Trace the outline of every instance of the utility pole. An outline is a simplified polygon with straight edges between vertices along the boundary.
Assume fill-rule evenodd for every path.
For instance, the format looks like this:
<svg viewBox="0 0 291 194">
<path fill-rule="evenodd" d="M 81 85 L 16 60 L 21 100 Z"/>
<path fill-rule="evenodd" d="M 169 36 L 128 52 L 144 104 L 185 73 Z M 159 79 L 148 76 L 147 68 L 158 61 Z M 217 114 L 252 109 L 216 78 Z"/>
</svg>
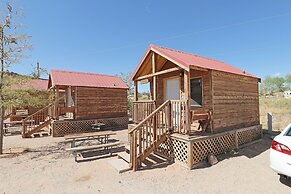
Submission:
<svg viewBox="0 0 291 194">
<path fill-rule="evenodd" d="M 37 78 L 40 78 L 41 75 L 39 62 L 37 62 L 37 67 L 36 68 L 37 74 Z"/>
<path fill-rule="evenodd" d="M 3 87 L 4 69 L 4 26 L 0 26 L 1 34 L 1 53 L 1 66 L 0 83 L 0 101 L 1 99 L 0 106 L 0 155 L 3 154 L 3 149 L 4 131 L 4 117 L 5 111 L 3 101 Z"/>
</svg>

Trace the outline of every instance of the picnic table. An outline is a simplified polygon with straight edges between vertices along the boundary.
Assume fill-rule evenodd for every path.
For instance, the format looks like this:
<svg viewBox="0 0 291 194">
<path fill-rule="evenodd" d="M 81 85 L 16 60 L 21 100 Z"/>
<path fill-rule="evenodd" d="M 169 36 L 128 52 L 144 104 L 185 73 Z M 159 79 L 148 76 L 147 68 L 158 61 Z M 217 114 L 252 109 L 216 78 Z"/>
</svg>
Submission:
<svg viewBox="0 0 291 194">
<path fill-rule="evenodd" d="M 18 125 L 16 124 L 22 124 L 22 121 L 12 121 L 8 122 L 4 122 L 4 128 L 8 128 L 8 124 L 10 126 Z"/>
<path fill-rule="evenodd" d="M 4 135 L 8 133 L 8 128 L 14 127 L 14 126 L 18 125 L 22 125 L 23 122 L 21 121 L 8 121 L 10 122 L 6 121 L 4 123 Z M 34 122 L 33 121 L 33 120 L 27 120 L 26 123 Z"/>
<path fill-rule="evenodd" d="M 23 121 L 8 121 L 10 122 L 6 121 L 4 123 L 4 128 L 7 128 L 7 125 L 12 126 L 18 125 L 22 125 Z M 35 121 L 33 120 L 27 120 L 26 123 L 29 123 Z"/>
<path fill-rule="evenodd" d="M 111 131 L 102 131 L 98 132 L 82 133 L 81 133 L 66 135 L 65 138 L 66 141 L 71 141 L 71 148 L 76 147 L 75 142 L 78 141 L 83 141 L 92 140 L 96 139 L 102 144 L 108 143 L 108 140 L 111 135 L 116 135 L 116 133 Z"/>
<path fill-rule="evenodd" d="M 65 150 L 69 151 L 73 151 L 73 152 L 75 156 L 75 161 L 77 161 L 77 154 L 83 151 L 93 150 L 101 148 L 107 149 L 107 148 L 111 148 L 115 146 L 119 145 L 119 141 L 115 142 L 109 143 L 109 137 L 112 135 L 116 135 L 116 133 L 111 131 L 102 131 L 98 132 L 83 133 L 67 135 L 66 134 L 65 139 L 66 141 L 70 141 L 71 143 L 71 147 Z M 76 141 L 87 141 L 90 140 L 98 140 L 99 142 L 99 144 L 97 145 L 83 146 L 76 146 Z M 110 149 L 110 155 L 112 155 L 112 150 Z"/>
</svg>

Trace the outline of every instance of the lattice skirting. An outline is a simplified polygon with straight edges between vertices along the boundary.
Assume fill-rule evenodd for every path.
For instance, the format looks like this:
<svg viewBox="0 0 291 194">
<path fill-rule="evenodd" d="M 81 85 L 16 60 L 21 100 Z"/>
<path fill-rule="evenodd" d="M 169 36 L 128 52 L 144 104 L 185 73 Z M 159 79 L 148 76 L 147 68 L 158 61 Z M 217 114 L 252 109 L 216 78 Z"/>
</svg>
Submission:
<svg viewBox="0 0 291 194">
<path fill-rule="evenodd" d="M 191 169 L 194 165 L 206 159 L 208 154 L 211 153 L 217 156 L 218 155 L 226 153 L 242 145 L 261 138 L 262 136 L 262 130 L 261 125 L 254 126 L 240 129 L 239 129 L 207 136 L 195 137 L 188 139 L 182 136 L 171 135 L 171 136 L 167 138 L 166 142 L 159 146 L 158 151 L 167 156 L 175 159 L 175 161 Z"/>
<path fill-rule="evenodd" d="M 58 137 L 74 133 L 91 132 L 93 131 L 91 126 L 95 123 L 99 122 L 105 124 L 104 128 L 109 129 L 116 129 L 127 128 L 128 124 L 128 117 L 118 117 L 116 118 L 97 119 L 83 120 L 63 121 L 57 120 L 59 121 L 54 121 L 52 124 L 52 133 L 54 137 Z"/>
</svg>

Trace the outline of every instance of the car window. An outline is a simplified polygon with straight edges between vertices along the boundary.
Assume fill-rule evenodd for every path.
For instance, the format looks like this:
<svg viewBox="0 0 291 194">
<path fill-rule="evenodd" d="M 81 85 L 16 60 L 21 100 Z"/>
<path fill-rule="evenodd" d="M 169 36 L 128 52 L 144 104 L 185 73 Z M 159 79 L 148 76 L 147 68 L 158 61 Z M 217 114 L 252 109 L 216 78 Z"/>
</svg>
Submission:
<svg viewBox="0 0 291 194">
<path fill-rule="evenodd" d="M 291 130 L 290 128 L 286 134 L 286 136 L 291 136 Z"/>
</svg>

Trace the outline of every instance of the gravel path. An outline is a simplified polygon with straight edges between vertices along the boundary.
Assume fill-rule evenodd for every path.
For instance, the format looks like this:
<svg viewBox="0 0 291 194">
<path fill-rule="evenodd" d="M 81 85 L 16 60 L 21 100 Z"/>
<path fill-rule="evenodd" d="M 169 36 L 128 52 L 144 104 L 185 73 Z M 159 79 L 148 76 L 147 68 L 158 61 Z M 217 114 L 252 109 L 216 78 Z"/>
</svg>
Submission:
<svg viewBox="0 0 291 194">
<path fill-rule="evenodd" d="M 100 159 L 88 162 L 76 163 L 72 155 L 64 151 L 65 145 L 62 138 L 57 138 L 47 137 L 31 139 L 22 139 L 21 136 L 9 136 L 5 138 L 5 152 L 15 154 L 7 154 L 0 157 L 0 194 L 4 193 L 8 194 L 23 193 L 134 193 L 238 193 L 291 193 L 291 183 L 281 183 L 278 176 L 269 168 L 269 149 L 271 141 L 268 137 L 264 137 L 262 141 L 239 150 L 238 154 L 219 157 L 219 163 L 211 167 L 204 165 L 197 169 L 189 170 L 176 164 L 172 164 L 165 167 L 134 172 L 127 172 L 119 175 L 107 162 L 113 158 Z M 127 130 L 118 131 L 117 137 L 123 142 L 127 141 Z"/>
</svg>

